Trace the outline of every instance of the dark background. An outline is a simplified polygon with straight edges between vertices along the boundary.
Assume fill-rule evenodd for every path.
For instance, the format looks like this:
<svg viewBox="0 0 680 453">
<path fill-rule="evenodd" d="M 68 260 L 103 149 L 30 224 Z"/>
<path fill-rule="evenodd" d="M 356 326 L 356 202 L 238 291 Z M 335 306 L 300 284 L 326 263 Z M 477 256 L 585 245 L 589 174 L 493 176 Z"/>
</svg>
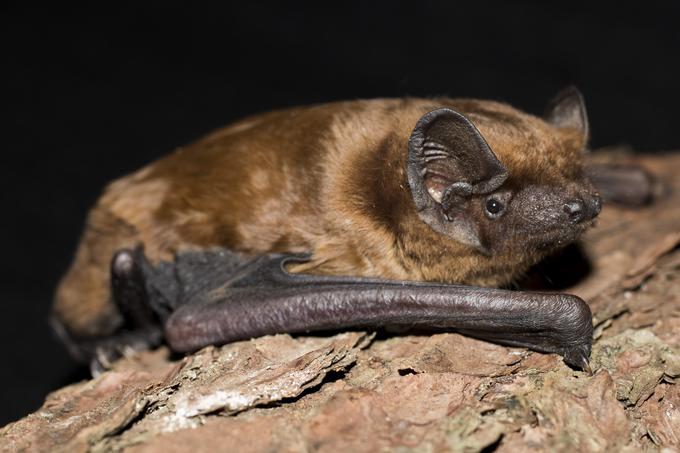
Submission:
<svg viewBox="0 0 680 453">
<path fill-rule="evenodd" d="M 545 2 L 420 2 L 415 3 L 379 2 L 337 2 L 330 8 L 323 1 L 312 7 L 246 2 L 214 8 L 158 2 L 123 8 L 117 6 L 77 9 L 60 5 L 44 8 L 25 2 L 0 6 L 0 104 L 1 120 L 0 153 L 2 212 L 2 246 L 0 298 L 0 426 L 37 408 L 49 391 L 87 375 L 70 360 L 45 323 L 53 289 L 72 256 L 85 216 L 104 184 L 219 126 L 247 114 L 284 106 L 366 97 L 441 94 L 504 100 L 531 112 L 541 113 L 547 99 L 566 84 L 577 84 L 588 102 L 593 146 L 628 143 L 643 151 L 680 148 L 676 110 L 680 102 L 680 40 L 678 3 L 631 2 L 587 7 L 569 1 L 552 8 Z"/>
</svg>

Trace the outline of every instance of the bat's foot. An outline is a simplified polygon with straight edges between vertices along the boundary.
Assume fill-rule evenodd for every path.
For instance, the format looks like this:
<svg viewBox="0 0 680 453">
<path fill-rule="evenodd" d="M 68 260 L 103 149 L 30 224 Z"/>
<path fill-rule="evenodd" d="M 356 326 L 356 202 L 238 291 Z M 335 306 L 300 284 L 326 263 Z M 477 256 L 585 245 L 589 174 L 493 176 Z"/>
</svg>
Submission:
<svg viewBox="0 0 680 453">
<path fill-rule="evenodd" d="M 111 293 L 113 301 L 123 317 L 124 322 L 120 331 L 110 337 L 85 339 L 82 343 L 90 362 L 91 373 L 96 376 L 111 368 L 114 362 L 123 357 L 128 356 L 138 351 L 146 350 L 160 345 L 162 336 L 157 317 L 153 312 L 149 303 L 149 298 L 142 266 L 143 254 L 141 250 L 132 250 L 124 249 L 115 253 L 110 263 Z"/>
<path fill-rule="evenodd" d="M 126 332 L 122 332 L 117 335 L 98 342 L 95 347 L 90 362 L 90 368 L 91 372 L 94 377 L 111 368 L 116 361 L 124 357 L 129 357 L 140 351 L 148 350 L 161 344 L 162 338 L 161 330 L 157 327 L 142 330 Z"/>
<path fill-rule="evenodd" d="M 145 278 L 142 267 L 143 252 L 139 250 L 135 251 L 127 249 L 122 249 L 115 253 L 112 259 L 110 267 L 111 283 L 111 293 L 114 302 L 119 309 L 125 321 L 125 326 L 132 329 L 145 328 L 158 322 L 151 308 L 147 291 Z"/>
</svg>

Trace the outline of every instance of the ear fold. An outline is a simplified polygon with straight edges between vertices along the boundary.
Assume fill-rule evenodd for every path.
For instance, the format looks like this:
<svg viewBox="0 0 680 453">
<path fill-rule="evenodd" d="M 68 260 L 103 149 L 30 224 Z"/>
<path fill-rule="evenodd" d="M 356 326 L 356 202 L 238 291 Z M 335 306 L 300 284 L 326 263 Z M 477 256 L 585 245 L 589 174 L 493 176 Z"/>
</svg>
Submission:
<svg viewBox="0 0 680 453">
<path fill-rule="evenodd" d="M 471 245 L 480 246 L 474 223 L 464 215 L 464 209 L 468 198 L 473 195 L 489 193 L 497 189 L 508 176 L 506 168 L 499 161 L 479 132 L 469 120 L 459 113 L 447 108 L 442 108 L 430 112 L 421 117 L 414 129 L 409 141 L 409 152 L 407 170 L 408 179 L 414 201 L 420 217 L 434 229 Z"/>
<path fill-rule="evenodd" d="M 565 128 L 574 129 L 582 133 L 584 145 L 587 142 L 589 130 L 587 114 L 584 100 L 582 95 L 578 89 L 572 85 L 563 89 L 549 101 L 544 117 L 546 121 L 559 128 Z"/>
</svg>

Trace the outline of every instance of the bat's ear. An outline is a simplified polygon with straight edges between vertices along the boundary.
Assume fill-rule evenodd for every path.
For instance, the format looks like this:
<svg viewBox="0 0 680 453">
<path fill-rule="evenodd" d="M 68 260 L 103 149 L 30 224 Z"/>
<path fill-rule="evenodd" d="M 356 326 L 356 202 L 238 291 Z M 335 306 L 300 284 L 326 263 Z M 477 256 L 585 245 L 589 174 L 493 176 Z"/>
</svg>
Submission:
<svg viewBox="0 0 680 453">
<path fill-rule="evenodd" d="M 464 210 L 469 197 L 473 195 L 489 193 L 499 188 L 508 176 L 507 171 L 490 148 L 475 126 L 461 114 L 448 108 L 442 108 L 427 113 L 420 118 L 410 137 L 407 170 L 408 179 L 414 201 L 420 217 L 437 231 L 447 234 L 463 242 L 473 245 L 480 245 L 470 218 L 466 218 Z"/>
<path fill-rule="evenodd" d="M 587 114 L 584 99 L 580 91 L 575 86 L 568 86 L 562 90 L 549 101 L 544 117 L 546 121 L 559 128 L 574 129 L 582 134 L 584 144 L 588 141 L 589 129 Z"/>
</svg>

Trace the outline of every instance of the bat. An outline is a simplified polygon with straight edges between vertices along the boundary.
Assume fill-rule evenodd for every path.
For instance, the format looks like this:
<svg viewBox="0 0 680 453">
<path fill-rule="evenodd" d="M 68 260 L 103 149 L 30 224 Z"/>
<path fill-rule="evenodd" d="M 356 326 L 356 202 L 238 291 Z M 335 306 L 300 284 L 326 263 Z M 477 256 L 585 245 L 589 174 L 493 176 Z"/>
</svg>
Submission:
<svg viewBox="0 0 680 453">
<path fill-rule="evenodd" d="M 482 339 L 562 355 L 568 364 L 587 370 L 592 338 L 591 312 L 584 301 L 573 295 L 495 289 L 512 281 L 545 256 L 577 239 L 592 225 L 602 206 L 601 193 L 616 201 L 640 204 L 649 201 L 650 178 L 639 169 L 601 166 L 590 170 L 583 165 L 589 131 L 583 96 L 573 87 L 558 93 L 540 118 L 498 102 L 467 99 L 384 99 L 332 103 L 271 112 L 247 118 L 219 130 L 109 185 L 90 213 L 73 263 L 57 289 L 50 321 L 74 357 L 103 366 L 126 348 L 141 349 L 167 342 L 178 353 L 268 334 L 389 326 L 452 330 Z"/>
</svg>

